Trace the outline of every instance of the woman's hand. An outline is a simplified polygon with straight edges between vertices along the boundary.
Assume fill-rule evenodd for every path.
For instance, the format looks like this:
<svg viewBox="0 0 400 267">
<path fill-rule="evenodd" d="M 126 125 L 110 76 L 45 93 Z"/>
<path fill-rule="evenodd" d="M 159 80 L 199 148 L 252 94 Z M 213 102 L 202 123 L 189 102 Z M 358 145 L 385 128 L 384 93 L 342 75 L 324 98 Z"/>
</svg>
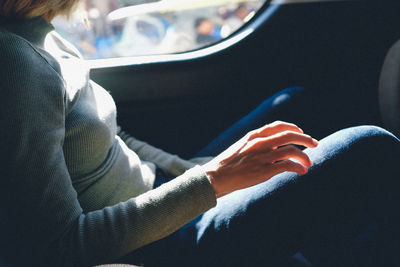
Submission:
<svg viewBox="0 0 400 267">
<path fill-rule="evenodd" d="M 265 181 L 278 174 L 286 171 L 293 172 L 300 174 L 305 174 L 312 163 L 308 156 L 302 151 L 294 145 L 299 145 L 307 147 L 317 147 L 318 141 L 307 135 L 298 127 L 293 124 L 278 121 L 250 132 L 226 150 L 211 161 L 203 166 L 204 169 L 209 178 L 218 198 L 234 191 L 252 186 Z"/>
</svg>

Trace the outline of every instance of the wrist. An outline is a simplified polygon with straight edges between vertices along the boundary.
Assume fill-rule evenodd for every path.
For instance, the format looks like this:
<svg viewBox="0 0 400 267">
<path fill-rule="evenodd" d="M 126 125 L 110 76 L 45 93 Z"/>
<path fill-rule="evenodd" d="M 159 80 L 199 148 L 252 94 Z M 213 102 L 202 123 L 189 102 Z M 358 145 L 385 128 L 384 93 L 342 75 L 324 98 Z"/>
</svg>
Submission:
<svg viewBox="0 0 400 267">
<path fill-rule="evenodd" d="M 221 196 L 228 194 L 223 192 L 225 191 L 221 188 L 220 179 L 218 179 L 218 174 L 214 167 L 210 167 L 213 165 L 209 164 L 203 165 L 204 171 L 210 182 L 212 186 L 216 196 L 216 198 L 223 197 Z"/>
</svg>

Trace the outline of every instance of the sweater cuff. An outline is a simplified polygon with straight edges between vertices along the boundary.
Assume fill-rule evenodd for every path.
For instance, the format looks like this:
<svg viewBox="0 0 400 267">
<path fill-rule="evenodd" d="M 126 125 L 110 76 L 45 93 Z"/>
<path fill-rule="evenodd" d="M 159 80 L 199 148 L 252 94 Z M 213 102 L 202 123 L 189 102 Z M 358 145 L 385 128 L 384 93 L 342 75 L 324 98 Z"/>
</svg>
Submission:
<svg viewBox="0 0 400 267">
<path fill-rule="evenodd" d="M 160 186 L 158 190 L 165 192 L 169 195 L 173 195 L 175 199 L 180 199 L 180 207 L 185 214 L 193 218 L 194 218 L 208 210 L 216 205 L 216 195 L 210 180 L 201 167 L 197 165 L 193 168 L 188 170 L 184 173 L 171 181 Z"/>
<path fill-rule="evenodd" d="M 216 194 L 209 178 L 206 174 L 201 166 L 197 165 L 193 168 L 188 170 L 181 176 L 177 178 L 176 177 L 177 181 L 182 182 L 179 180 L 187 180 L 183 183 L 187 183 L 189 185 L 187 190 L 191 190 L 189 194 L 193 194 L 193 196 L 197 196 L 199 201 L 201 205 L 204 209 L 203 212 L 204 212 L 213 207 L 217 204 Z"/>
</svg>

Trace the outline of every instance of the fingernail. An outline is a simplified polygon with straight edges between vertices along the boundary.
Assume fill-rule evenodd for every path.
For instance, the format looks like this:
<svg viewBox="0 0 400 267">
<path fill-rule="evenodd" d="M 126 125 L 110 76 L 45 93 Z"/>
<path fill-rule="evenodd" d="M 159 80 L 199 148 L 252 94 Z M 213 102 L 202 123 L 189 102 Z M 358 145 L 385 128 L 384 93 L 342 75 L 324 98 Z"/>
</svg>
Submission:
<svg viewBox="0 0 400 267">
<path fill-rule="evenodd" d="M 312 139 L 314 144 L 317 146 L 319 144 L 318 140 L 317 140 L 313 138 L 314 139 Z"/>
</svg>

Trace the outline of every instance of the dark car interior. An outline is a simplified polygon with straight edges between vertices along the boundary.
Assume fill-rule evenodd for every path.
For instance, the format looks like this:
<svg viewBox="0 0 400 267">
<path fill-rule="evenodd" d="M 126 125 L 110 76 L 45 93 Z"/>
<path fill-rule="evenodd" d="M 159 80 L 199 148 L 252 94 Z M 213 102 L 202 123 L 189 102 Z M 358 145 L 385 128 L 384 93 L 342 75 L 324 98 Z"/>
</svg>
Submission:
<svg viewBox="0 0 400 267">
<path fill-rule="evenodd" d="M 220 51 L 192 59 L 167 59 L 150 61 L 145 63 L 135 62 L 121 66 L 104 66 L 93 68 L 92 78 L 110 91 L 117 103 L 119 124 L 127 131 L 138 138 L 184 157 L 190 157 L 222 131 L 269 96 L 285 87 L 300 86 L 306 88 L 321 99 L 335 103 L 332 107 L 343 122 L 339 127 L 361 124 L 371 124 L 382 125 L 378 97 L 379 79 L 385 56 L 390 48 L 400 37 L 400 17 L 398 13 L 400 2 L 396 1 L 289 1 L 285 4 L 266 4 L 237 34 L 252 28 L 253 32 L 241 40 Z M 335 124 L 331 124 L 331 131 L 337 130 Z"/>
<path fill-rule="evenodd" d="M 320 0 L 316 1 L 288 1 L 284 4 L 272 4 L 268 1 L 255 17 L 229 38 L 232 39 L 251 29 L 251 33 L 223 49 L 191 58 L 179 55 L 155 57 L 145 62 L 137 60 L 117 66 L 93 64 L 92 79 L 108 90 L 117 102 L 118 122 L 126 132 L 153 145 L 186 158 L 192 156 L 220 133 L 267 98 L 282 89 L 295 86 L 307 88 L 316 99 L 326 102 L 337 116 L 337 122 L 327 122 L 320 118 L 317 123 L 328 123 L 326 134 L 347 126 L 363 124 L 379 125 L 400 135 L 400 44 L 396 45 L 388 56 L 389 49 L 400 39 L 400 1 L 336 0 Z M 308 258 L 312 266 L 319 266 L 312 258 Z M 333 266 L 323 262 L 321 266 Z"/>
</svg>

